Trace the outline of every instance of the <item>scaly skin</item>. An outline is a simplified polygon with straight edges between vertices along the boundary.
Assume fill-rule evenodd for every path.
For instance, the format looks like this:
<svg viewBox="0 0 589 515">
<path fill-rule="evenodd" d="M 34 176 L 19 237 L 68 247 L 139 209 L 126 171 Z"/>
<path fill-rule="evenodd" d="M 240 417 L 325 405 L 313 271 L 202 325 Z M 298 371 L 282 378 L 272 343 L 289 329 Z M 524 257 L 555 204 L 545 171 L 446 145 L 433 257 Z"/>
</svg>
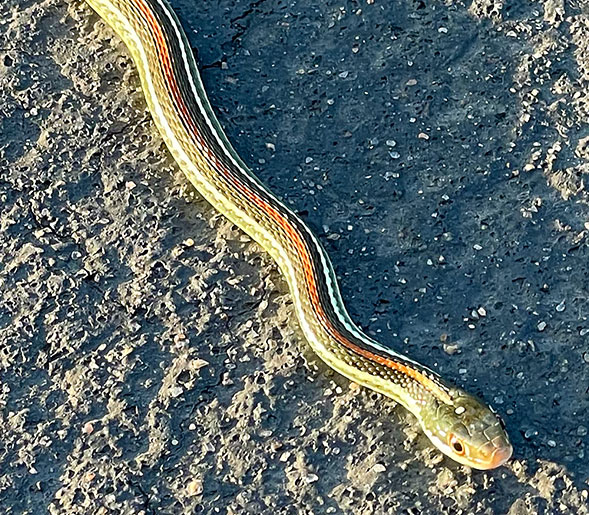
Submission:
<svg viewBox="0 0 589 515">
<path fill-rule="evenodd" d="M 428 437 L 441 451 L 460 463 L 479 469 L 491 469 L 504 463 L 511 457 L 512 449 L 502 422 L 485 404 L 463 391 L 452 386 L 426 367 L 368 337 L 351 320 L 342 301 L 333 268 L 324 249 L 306 225 L 256 179 L 231 146 L 213 112 L 203 87 L 190 47 L 177 19 L 166 0 L 87 0 L 97 13 L 116 31 L 126 44 L 138 69 L 148 106 L 156 124 L 171 153 L 184 173 L 207 201 L 262 245 L 276 261 L 288 282 L 302 331 L 316 354 L 334 370 L 354 381 L 394 399 L 413 413 Z"/>
</svg>

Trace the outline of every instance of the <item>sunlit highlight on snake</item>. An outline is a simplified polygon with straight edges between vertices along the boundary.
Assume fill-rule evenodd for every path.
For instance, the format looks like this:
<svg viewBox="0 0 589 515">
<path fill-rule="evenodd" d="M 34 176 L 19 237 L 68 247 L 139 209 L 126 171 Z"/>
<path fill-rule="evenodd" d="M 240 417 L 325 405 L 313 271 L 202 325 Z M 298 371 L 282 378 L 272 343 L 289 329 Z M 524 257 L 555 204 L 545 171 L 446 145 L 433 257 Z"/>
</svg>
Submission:
<svg viewBox="0 0 589 515">
<path fill-rule="evenodd" d="M 229 143 L 209 103 L 188 41 L 170 5 L 164 0 L 87 0 L 94 10 L 117 32 L 127 46 L 138 69 L 147 103 L 156 124 L 172 155 L 189 180 L 209 203 L 263 246 L 278 264 L 288 283 L 301 329 L 314 352 L 331 368 L 350 379 L 395 400 L 415 415 L 425 433 L 437 448 L 458 462 L 478 469 L 490 469 L 500 466 L 511 457 L 512 449 L 502 421 L 488 406 L 469 394 L 445 381 L 426 367 L 368 337 L 351 320 L 343 304 L 332 265 L 322 246 L 303 221 L 274 196 L 251 172 Z"/>
</svg>

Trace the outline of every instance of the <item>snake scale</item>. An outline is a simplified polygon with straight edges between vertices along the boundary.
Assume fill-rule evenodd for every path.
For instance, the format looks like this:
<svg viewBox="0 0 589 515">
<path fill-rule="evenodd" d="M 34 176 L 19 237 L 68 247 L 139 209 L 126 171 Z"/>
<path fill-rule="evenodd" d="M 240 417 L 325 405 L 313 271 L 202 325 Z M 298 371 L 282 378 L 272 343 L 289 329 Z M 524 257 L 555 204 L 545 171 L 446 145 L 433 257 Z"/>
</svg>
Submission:
<svg viewBox="0 0 589 515">
<path fill-rule="evenodd" d="M 490 469 L 500 466 L 511 457 L 512 448 L 501 418 L 483 402 L 439 377 L 435 372 L 367 336 L 353 322 L 345 309 L 332 265 L 321 244 L 301 219 L 287 207 L 255 177 L 230 144 L 209 103 L 188 41 L 174 12 L 166 0 L 87 0 L 91 7 L 110 25 L 126 44 L 138 70 L 148 107 L 161 134 L 177 164 L 203 197 L 215 208 L 257 241 L 274 259 L 287 280 L 302 332 L 316 354 L 331 368 L 349 379 L 395 400 L 414 414 L 425 433 L 436 447 L 457 462 L 479 469 Z"/>
</svg>

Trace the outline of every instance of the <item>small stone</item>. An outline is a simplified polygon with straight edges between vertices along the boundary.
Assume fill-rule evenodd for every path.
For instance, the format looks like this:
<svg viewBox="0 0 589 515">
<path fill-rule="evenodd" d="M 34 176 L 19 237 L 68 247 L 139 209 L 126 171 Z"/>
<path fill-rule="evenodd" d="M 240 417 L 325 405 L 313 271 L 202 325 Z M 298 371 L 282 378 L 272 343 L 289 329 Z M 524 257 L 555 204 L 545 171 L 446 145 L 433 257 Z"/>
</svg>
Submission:
<svg viewBox="0 0 589 515">
<path fill-rule="evenodd" d="M 202 481 L 198 479 L 196 479 L 189 482 L 186 488 L 188 495 L 196 495 L 201 494 L 203 490 Z"/>
<path fill-rule="evenodd" d="M 91 422 L 87 422 L 83 427 L 82 432 L 85 434 L 91 434 L 93 431 L 94 430 L 93 425 Z"/>
<path fill-rule="evenodd" d="M 445 352 L 449 355 L 453 355 L 461 352 L 458 345 L 454 344 L 444 344 L 443 347 L 444 352 Z"/>
<path fill-rule="evenodd" d="M 562 312 L 564 311 L 566 307 L 565 304 L 565 300 L 564 300 L 558 304 L 555 309 L 556 309 L 557 312 Z"/>
<path fill-rule="evenodd" d="M 544 331 L 547 325 L 546 322 L 542 321 L 537 325 L 538 332 L 539 331 L 541 332 Z"/>
<path fill-rule="evenodd" d="M 417 85 L 417 80 L 415 79 L 410 79 L 406 82 L 406 86 L 413 86 Z"/>
<path fill-rule="evenodd" d="M 580 436 L 586 436 L 588 432 L 588 430 L 585 426 L 581 425 L 577 428 L 577 435 Z"/>
<path fill-rule="evenodd" d="M 315 474 L 310 474 L 305 477 L 305 481 L 310 484 L 315 482 L 320 478 Z"/>
<path fill-rule="evenodd" d="M 390 157 L 393 159 L 398 159 L 400 158 L 400 154 L 398 152 L 394 151 L 395 152 L 389 152 Z"/>
<path fill-rule="evenodd" d="M 554 440 L 548 440 L 547 443 L 548 446 L 552 448 L 556 447 L 557 444 L 556 443 Z"/>
<path fill-rule="evenodd" d="M 174 336 L 174 343 L 177 344 L 186 340 L 186 335 L 183 333 L 179 333 Z"/>
<path fill-rule="evenodd" d="M 349 74 L 349 72 L 348 71 L 344 71 L 340 73 L 339 72 L 338 76 L 343 79 L 347 78 Z"/>
<path fill-rule="evenodd" d="M 483 247 L 479 244 L 474 244 L 473 247 L 474 250 L 479 251 L 483 249 Z"/>
<path fill-rule="evenodd" d="M 198 370 L 209 365 L 209 363 L 205 360 L 199 358 L 197 359 L 192 361 L 191 365 L 193 369 Z"/>
<path fill-rule="evenodd" d="M 386 145 L 392 148 L 396 146 L 396 144 L 397 144 L 395 140 L 387 140 L 386 143 Z"/>
<path fill-rule="evenodd" d="M 429 140 L 429 135 L 427 133 L 421 132 L 418 134 L 418 138 L 421 139 L 425 140 Z"/>
<path fill-rule="evenodd" d="M 381 473 L 386 471 L 386 467 L 382 464 L 378 463 L 372 467 L 372 471 L 376 473 Z"/>
<path fill-rule="evenodd" d="M 183 393 L 183 389 L 182 388 L 178 386 L 175 386 L 169 389 L 169 391 L 171 396 L 175 398 L 179 396 Z"/>
<path fill-rule="evenodd" d="M 477 310 L 478 314 L 482 317 L 485 317 L 487 313 L 484 307 L 479 307 Z"/>
</svg>

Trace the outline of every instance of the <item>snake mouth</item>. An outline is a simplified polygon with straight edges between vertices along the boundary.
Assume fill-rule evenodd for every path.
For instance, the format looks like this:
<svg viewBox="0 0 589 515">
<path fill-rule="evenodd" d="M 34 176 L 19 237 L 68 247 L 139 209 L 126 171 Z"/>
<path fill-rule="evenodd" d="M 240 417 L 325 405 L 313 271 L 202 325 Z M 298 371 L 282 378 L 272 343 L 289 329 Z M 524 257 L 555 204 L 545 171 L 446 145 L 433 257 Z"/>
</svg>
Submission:
<svg viewBox="0 0 589 515">
<path fill-rule="evenodd" d="M 513 451 L 513 447 L 509 444 L 501 447 L 496 448 L 491 456 L 490 460 L 478 460 L 476 467 L 481 470 L 488 470 L 493 469 L 499 467 L 503 465 L 511 458 Z"/>
<path fill-rule="evenodd" d="M 506 463 L 511 457 L 513 453 L 513 448 L 510 444 L 506 446 L 498 449 L 494 452 L 493 457 L 491 461 L 491 468 L 495 468 L 500 466 Z"/>
</svg>

